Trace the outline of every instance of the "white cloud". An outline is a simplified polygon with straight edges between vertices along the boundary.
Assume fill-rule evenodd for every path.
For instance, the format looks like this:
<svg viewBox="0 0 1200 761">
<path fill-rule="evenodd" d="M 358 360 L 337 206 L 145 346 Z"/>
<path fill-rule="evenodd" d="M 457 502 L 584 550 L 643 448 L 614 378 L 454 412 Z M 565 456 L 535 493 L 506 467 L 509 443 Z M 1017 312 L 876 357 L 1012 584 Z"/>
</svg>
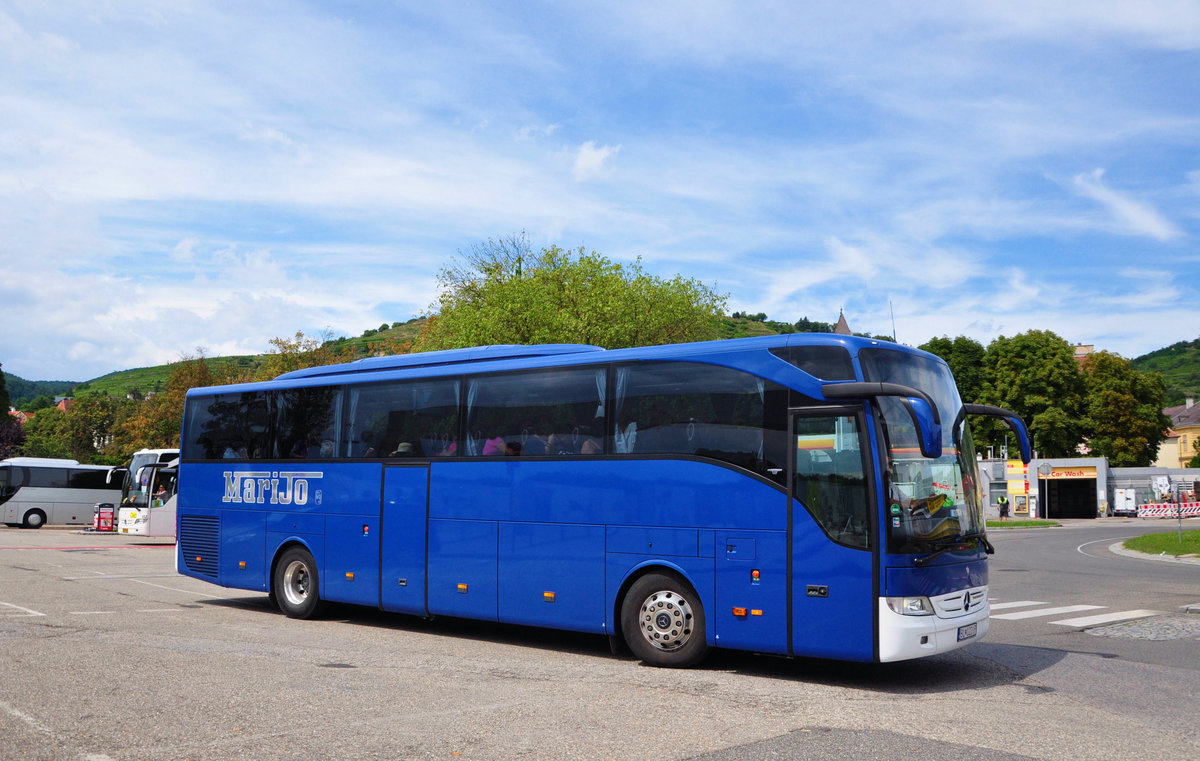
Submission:
<svg viewBox="0 0 1200 761">
<path fill-rule="evenodd" d="M 572 169 L 572 177 L 577 183 L 599 178 L 606 175 L 608 171 L 606 165 L 608 161 L 619 153 L 621 149 L 620 145 L 613 146 L 607 145 L 597 147 L 594 141 L 587 141 L 581 145 L 575 157 Z"/>
<path fill-rule="evenodd" d="M 262 351 L 270 337 L 331 327 L 348 334 L 408 316 L 434 301 L 436 272 L 454 252 L 489 237 L 525 229 L 536 244 L 585 245 L 621 261 L 640 255 L 654 274 L 693 276 L 731 294 L 731 306 L 785 319 L 834 320 L 842 305 L 854 328 L 888 333 L 887 301 L 894 300 L 900 337 L 1045 328 L 1138 354 L 1179 339 L 1163 326 L 1195 323 L 1161 302 L 1200 278 L 1200 259 L 1181 245 L 1199 229 L 1196 102 L 1188 73 L 1200 67 L 1200 6 L 1172 0 L 994 4 L 879 2 L 868 13 L 834 4 L 712 1 L 493 9 L 482 3 L 364 5 L 351 14 L 326 12 L 323 6 L 64 2 L 0 9 L 0 229 L 0 324 L 18 326 L 0 338 L 5 370 L 80 379 L 206 346 L 212 353 Z M 1149 261 L 1163 276 L 1129 292 L 1122 271 Z M 1138 297 L 1160 300 L 1139 310 Z"/>
<path fill-rule="evenodd" d="M 1106 208 L 1112 216 L 1118 229 L 1128 234 L 1148 236 L 1163 241 L 1178 237 L 1182 234 L 1179 229 L 1148 204 L 1136 200 L 1107 186 L 1103 181 L 1104 170 L 1098 168 L 1089 173 L 1076 175 L 1073 180 L 1073 184 L 1079 194 L 1097 202 Z"/>
</svg>

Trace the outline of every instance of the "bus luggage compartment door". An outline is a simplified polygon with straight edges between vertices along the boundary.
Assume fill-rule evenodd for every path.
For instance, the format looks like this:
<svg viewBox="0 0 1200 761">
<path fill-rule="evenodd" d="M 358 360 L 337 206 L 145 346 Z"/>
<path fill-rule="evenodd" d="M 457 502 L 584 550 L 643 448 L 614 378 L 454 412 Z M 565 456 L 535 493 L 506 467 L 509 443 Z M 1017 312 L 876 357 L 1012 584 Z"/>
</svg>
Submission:
<svg viewBox="0 0 1200 761">
<path fill-rule="evenodd" d="M 429 470 L 427 464 L 384 468 L 382 500 L 381 573 L 381 607 L 386 610 L 419 615 L 426 615 L 426 535 Z"/>
</svg>

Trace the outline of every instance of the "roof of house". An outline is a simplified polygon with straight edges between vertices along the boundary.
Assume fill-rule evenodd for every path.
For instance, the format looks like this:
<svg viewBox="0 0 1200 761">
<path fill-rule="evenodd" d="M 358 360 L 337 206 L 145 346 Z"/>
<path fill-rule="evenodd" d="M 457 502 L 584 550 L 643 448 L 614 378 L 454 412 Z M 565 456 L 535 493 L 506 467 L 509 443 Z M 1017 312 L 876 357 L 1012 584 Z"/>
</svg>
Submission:
<svg viewBox="0 0 1200 761">
<path fill-rule="evenodd" d="M 1200 425 L 1200 405 L 1192 404 L 1191 405 L 1185 404 L 1163 409 L 1164 414 L 1172 421 L 1172 427 L 1177 428 L 1187 426 L 1193 426 Z"/>
</svg>

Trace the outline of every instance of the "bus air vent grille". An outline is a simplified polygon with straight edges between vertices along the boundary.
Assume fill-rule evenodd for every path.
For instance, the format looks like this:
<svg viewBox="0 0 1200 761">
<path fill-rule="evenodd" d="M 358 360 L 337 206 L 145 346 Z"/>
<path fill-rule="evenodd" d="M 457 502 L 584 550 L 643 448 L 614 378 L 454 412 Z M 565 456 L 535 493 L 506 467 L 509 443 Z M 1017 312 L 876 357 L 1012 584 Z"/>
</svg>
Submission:
<svg viewBox="0 0 1200 761">
<path fill-rule="evenodd" d="M 187 568 L 192 571 L 216 579 L 218 576 L 219 518 L 215 516 L 181 515 L 180 520 L 179 548 Z"/>
</svg>

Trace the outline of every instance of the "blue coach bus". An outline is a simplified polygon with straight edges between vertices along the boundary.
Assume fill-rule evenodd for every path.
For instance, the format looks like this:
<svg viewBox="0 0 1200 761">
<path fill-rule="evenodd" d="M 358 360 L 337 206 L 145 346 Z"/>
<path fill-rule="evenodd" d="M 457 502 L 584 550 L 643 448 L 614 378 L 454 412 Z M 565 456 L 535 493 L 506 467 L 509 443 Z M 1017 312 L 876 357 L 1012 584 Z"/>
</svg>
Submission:
<svg viewBox="0 0 1200 761">
<path fill-rule="evenodd" d="M 895 661 L 945 652 L 981 638 L 988 626 L 986 539 L 967 415 L 997 415 L 1016 431 L 1028 461 L 1025 425 L 1011 411 L 961 402 L 948 366 L 934 355 L 883 341 L 831 335 L 792 335 L 616 350 L 583 345 L 497 346 L 370 359 L 291 372 L 261 383 L 192 389 L 187 395 L 179 476 L 177 569 L 183 574 L 232 588 L 262 591 L 291 618 L 315 617 L 326 602 L 354 603 L 422 617 L 448 616 L 597 633 L 623 643 L 646 664 L 693 666 L 714 647 L 861 661 Z"/>
</svg>

